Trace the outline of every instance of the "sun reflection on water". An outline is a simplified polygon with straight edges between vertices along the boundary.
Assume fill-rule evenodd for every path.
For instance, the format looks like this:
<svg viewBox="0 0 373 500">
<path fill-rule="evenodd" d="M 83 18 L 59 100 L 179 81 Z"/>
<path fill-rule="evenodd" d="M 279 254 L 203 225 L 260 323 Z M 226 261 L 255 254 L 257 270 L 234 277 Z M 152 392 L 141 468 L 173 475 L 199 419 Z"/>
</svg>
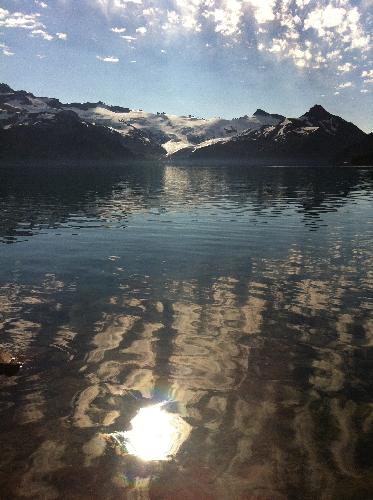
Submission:
<svg viewBox="0 0 373 500">
<path fill-rule="evenodd" d="M 131 421 L 131 429 L 128 431 L 114 433 L 110 435 L 116 443 L 125 448 L 128 453 L 135 456 L 144 461 L 158 461 L 171 460 L 177 453 L 180 447 L 190 434 L 191 426 L 178 415 L 166 411 L 165 406 L 168 402 L 162 402 L 154 405 L 141 408 Z"/>
</svg>

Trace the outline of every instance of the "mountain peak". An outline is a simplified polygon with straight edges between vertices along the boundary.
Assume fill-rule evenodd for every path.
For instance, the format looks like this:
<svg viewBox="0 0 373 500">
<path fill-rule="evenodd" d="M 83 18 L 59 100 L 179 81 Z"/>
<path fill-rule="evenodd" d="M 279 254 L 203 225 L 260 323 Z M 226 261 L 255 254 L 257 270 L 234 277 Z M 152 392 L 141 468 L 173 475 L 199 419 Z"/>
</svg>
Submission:
<svg viewBox="0 0 373 500">
<path fill-rule="evenodd" d="M 0 83 L 0 92 L 1 94 L 5 94 L 14 92 L 14 90 L 8 85 L 4 83 Z"/>
<path fill-rule="evenodd" d="M 262 109 L 258 108 L 255 112 L 253 116 L 270 116 L 270 114 Z"/>
<path fill-rule="evenodd" d="M 284 119 L 285 117 L 282 115 L 271 113 L 269 113 L 265 111 L 262 109 L 258 108 L 255 112 L 253 116 L 258 117 L 271 117 L 280 121 Z"/>
<path fill-rule="evenodd" d="M 306 116 L 314 119 L 321 120 L 327 119 L 331 117 L 332 115 L 322 106 L 318 104 L 317 104 L 310 108 L 310 110 L 304 115 Z"/>
</svg>

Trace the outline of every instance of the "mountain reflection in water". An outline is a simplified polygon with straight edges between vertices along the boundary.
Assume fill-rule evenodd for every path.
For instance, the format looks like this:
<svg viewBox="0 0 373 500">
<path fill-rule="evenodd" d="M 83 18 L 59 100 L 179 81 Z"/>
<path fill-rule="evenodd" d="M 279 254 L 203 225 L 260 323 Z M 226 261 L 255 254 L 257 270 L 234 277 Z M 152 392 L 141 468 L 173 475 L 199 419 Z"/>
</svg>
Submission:
<svg viewBox="0 0 373 500">
<path fill-rule="evenodd" d="M 142 499 L 371 499 L 373 494 L 373 219 L 373 172 L 368 169 L 288 168 L 191 168 L 149 165 L 124 168 L 110 166 L 53 168 L 5 169 L 0 170 L 0 311 L 1 345 L 25 361 L 25 367 L 13 378 L 0 377 L 1 498 Z"/>
</svg>

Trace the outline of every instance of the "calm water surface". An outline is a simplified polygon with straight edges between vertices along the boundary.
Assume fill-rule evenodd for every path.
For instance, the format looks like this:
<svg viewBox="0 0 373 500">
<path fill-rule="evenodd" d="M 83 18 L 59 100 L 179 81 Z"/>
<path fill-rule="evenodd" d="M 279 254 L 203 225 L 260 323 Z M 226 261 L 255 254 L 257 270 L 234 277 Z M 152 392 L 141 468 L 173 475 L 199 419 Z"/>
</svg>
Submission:
<svg viewBox="0 0 373 500">
<path fill-rule="evenodd" d="M 0 182 L 0 344 L 26 362 L 15 378 L 0 376 L 0 498 L 67 499 L 268 500 L 373 499 L 373 170 L 314 168 L 189 168 L 166 166 L 103 167 L 1 168 Z"/>
</svg>

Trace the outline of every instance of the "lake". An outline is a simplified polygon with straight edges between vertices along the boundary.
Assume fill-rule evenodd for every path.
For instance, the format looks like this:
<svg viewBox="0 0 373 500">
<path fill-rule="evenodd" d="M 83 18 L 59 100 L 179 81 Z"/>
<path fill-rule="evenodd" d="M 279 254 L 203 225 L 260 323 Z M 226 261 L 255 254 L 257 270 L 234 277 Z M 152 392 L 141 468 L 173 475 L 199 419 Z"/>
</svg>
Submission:
<svg viewBox="0 0 373 500">
<path fill-rule="evenodd" d="M 373 499 L 373 168 L 294 168 L 191 167 L 150 165 L 127 165 L 2 167 L 0 171 L 0 308 L 1 346 L 25 363 L 15 376 L 0 375 L 0 498 L 73 499 L 262 500 Z"/>
</svg>

